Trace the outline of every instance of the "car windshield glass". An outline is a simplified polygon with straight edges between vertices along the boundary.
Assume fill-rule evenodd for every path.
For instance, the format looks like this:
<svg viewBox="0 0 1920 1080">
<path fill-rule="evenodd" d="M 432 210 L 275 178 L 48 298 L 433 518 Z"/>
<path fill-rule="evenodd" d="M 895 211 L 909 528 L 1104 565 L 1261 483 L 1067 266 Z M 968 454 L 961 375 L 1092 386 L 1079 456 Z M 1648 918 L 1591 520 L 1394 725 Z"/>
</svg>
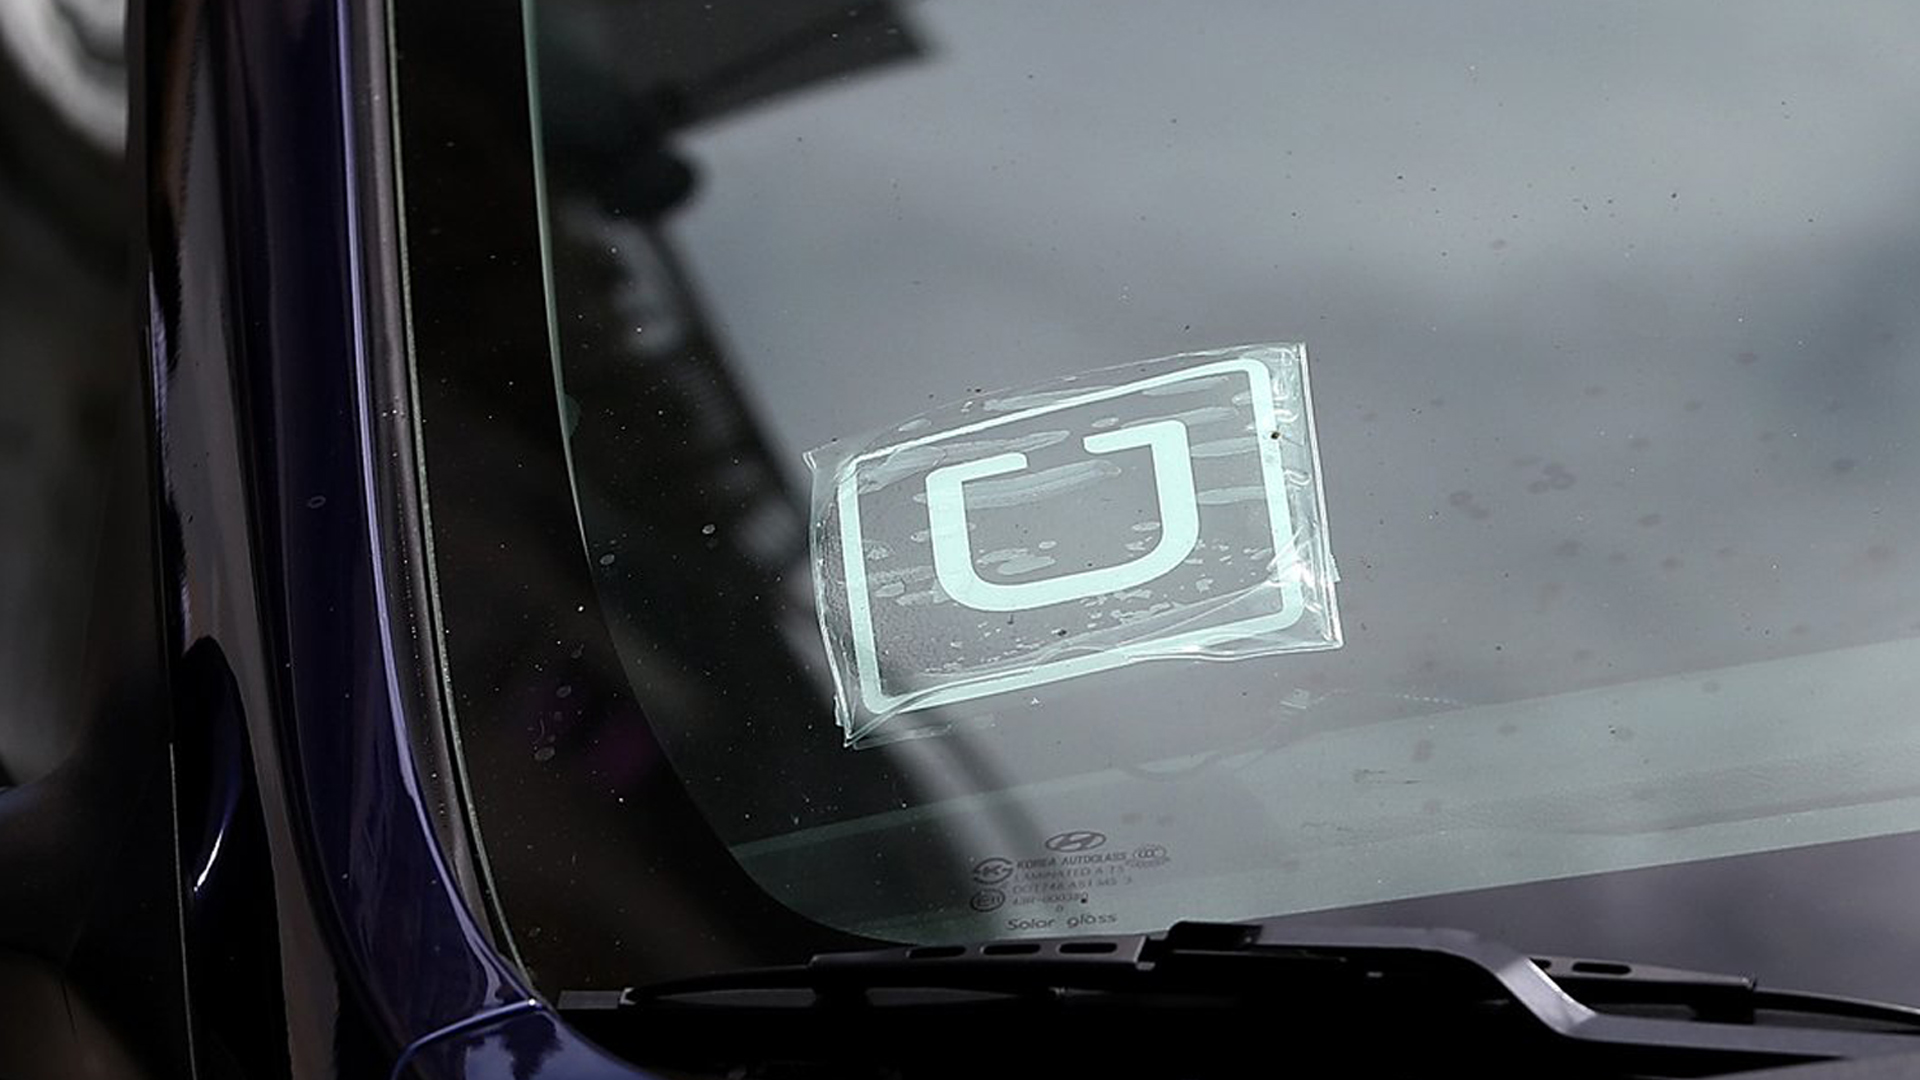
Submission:
<svg viewBox="0 0 1920 1080">
<path fill-rule="evenodd" d="M 1920 409 L 1915 237 L 1920 11 L 1909 5 L 1420 4 L 1352 5 L 935 2 L 637 3 L 567 0 L 527 14 L 553 382 L 520 402 L 561 433 L 579 553 L 638 711 L 580 720 L 565 702 L 570 689 L 459 669 L 471 695 L 520 695 L 527 717 L 476 788 L 486 792 L 561 766 L 596 783 L 665 766 L 752 885 L 813 924 L 911 942 L 1155 928 L 1175 920 L 1318 912 L 1571 879 L 1561 915 L 1481 925 L 1541 937 L 1595 915 L 1630 872 L 1744 857 L 1738 876 L 1697 877 L 1659 899 L 1731 906 L 1806 868 L 1786 854 L 1920 830 L 1920 745 L 1910 715 L 1920 684 Z M 598 922 L 601 939 L 645 935 L 637 909 Z M 598 725 L 592 753 L 561 759 L 574 723 Z M 659 760 L 622 758 L 626 728 L 645 729 Z M 638 874 L 609 843 L 595 872 Z M 1749 935 L 1773 934 L 1794 913 L 1771 909 Z M 558 825 L 618 817 L 612 801 Z"/>
</svg>

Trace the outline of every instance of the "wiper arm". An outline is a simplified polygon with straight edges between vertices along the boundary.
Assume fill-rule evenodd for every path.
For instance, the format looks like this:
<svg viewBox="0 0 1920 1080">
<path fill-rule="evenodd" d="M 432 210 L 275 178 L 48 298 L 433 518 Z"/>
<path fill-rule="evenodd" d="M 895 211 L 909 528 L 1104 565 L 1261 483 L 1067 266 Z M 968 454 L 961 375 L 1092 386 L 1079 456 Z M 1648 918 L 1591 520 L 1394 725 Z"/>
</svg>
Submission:
<svg viewBox="0 0 1920 1080">
<path fill-rule="evenodd" d="M 1450 930 L 1353 927 L 1304 928 L 1271 920 L 1240 923 L 1181 923 L 1157 934 L 993 941 L 963 946 L 924 946 L 819 955 L 806 965 L 727 973 L 628 990 L 615 1015 L 672 1017 L 674 1026 L 724 1014 L 737 1041 L 752 1014 L 778 1026 L 781 1018 L 805 1017 L 782 1030 L 830 1046 L 836 1031 L 872 1050 L 891 1037 L 909 1051 L 921 1019 L 938 1016 L 926 1030 L 950 1030 L 961 1013 L 1006 1024 L 1111 1026 L 1116 1032 L 1177 1015 L 1182 1031 L 1212 1026 L 1212 1040 L 1180 1050 L 1189 1065 L 1195 1055 L 1294 1053 L 1317 1038 L 1341 1041 L 1340 1050 L 1390 1057 L 1416 1049 L 1428 1064 L 1450 1052 L 1469 1053 L 1479 1065 L 1496 1056 L 1513 1068 L 1707 1075 L 1796 1063 L 1920 1051 L 1920 1011 L 1848 999 L 1759 989 L 1750 978 L 1560 957 L 1531 958 L 1503 945 Z M 1272 1046 L 1263 1033 L 1285 1030 L 1287 1048 Z"/>
<path fill-rule="evenodd" d="M 1609 1008 L 1642 1009 L 1670 1006 L 1685 1010 L 1699 1021 L 1753 1025 L 1769 1014 L 1784 1018 L 1803 1018 L 1812 1025 L 1820 1022 L 1896 1032 L 1920 1032 L 1920 1008 L 1837 995 L 1760 987 L 1751 976 L 1710 973 L 1645 964 L 1555 956 L 1534 956 L 1532 962 L 1581 1003 L 1604 1011 Z"/>
<path fill-rule="evenodd" d="M 1307 991 L 1322 996 L 1348 990 L 1376 994 L 1384 990 L 1430 992 L 1443 983 L 1458 995 L 1494 992 L 1488 976 L 1505 985 L 1505 996 L 1526 1002 L 1532 1010 L 1570 1022 L 1581 1008 L 1536 971 L 1500 981 L 1497 973 L 1511 964 L 1527 967 L 1527 958 L 1459 931 L 1383 928 L 1270 933 L 1264 924 L 1181 922 L 1164 933 L 1056 939 L 1007 939 L 968 945 L 921 946 L 820 954 L 807 964 L 721 973 L 627 991 L 627 1002 L 672 1000 L 727 991 L 806 990 L 840 1002 L 885 989 L 938 989 L 1012 994 L 1092 992 L 1264 999 Z"/>
</svg>

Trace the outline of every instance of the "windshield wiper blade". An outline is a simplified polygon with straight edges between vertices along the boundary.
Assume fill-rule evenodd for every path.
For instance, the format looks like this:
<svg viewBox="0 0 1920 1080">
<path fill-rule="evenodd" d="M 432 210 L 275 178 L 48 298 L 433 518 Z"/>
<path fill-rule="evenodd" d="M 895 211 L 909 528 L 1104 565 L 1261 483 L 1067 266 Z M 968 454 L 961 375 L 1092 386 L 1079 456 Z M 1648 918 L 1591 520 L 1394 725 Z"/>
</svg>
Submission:
<svg viewBox="0 0 1920 1080">
<path fill-rule="evenodd" d="M 844 1018 L 850 1030 L 875 1031 L 911 1009 L 994 1008 L 996 1017 L 1179 1013 L 1186 1022 L 1210 1008 L 1232 1015 L 1240 1028 L 1251 1022 L 1286 1025 L 1290 1041 L 1353 1036 L 1356 1031 L 1473 1046 L 1498 1045 L 1542 1068 L 1549 1061 L 1672 1075 L 1710 1075 L 1804 1062 L 1920 1051 L 1920 1011 L 1842 998 L 1760 989 L 1750 978 L 1613 962 L 1529 956 L 1497 943 L 1452 930 L 1361 927 L 1309 928 L 1268 920 L 1239 923 L 1182 922 L 1162 933 L 1054 939 L 1020 939 L 823 954 L 804 965 L 725 973 L 625 991 L 620 1012 L 669 1013 L 683 1019 L 710 1010 L 791 1013 L 798 1007 L 816 1028 Z M 1645 1015 L 1662 1007 L 1685 1015 Z M 1808 1017 L 1848 1023 L 1803 1022 Z"/>
<path fill-rule="evenodd" d="M 1518 979 L 1502 992 L 1487 979 L 1508 957 L 1476 954 L 1497 947 L 1458 931 L 1385 928 L 1271 935 L 1261 923 L 1181 922 L 1163 933 L 1048 939 L 1019 938 L 960 945 L 919 946 L 819 954 L 807 964 L 721 973 L 627 991 L 627 1001 L 658 1000 L 727 991 L 805 989 L 839 1001 L 881 989 L 948 989 L 1011 994 L 1061 992 L 1135 993 L 1264 998 L 1309 991 L 1320 996 L 1345 989 L 1374 993 L 1389 988 L 1405 993 L 1415 981 L 1428 990 L 1438 982 L 1449 982 L 1454 1001 L 1472 992 L 1527 1000 L 1531 1009 L 1557 1015 L 1569 1003 L 1549 979 Z"/>
<path fill-rule="evenodd" d="M 823 954 L 804 965 L 738 971 L 668 983 L 626 993 L 624 1000 L 657 999 L 706 991 L 785 988 L 837 993 L 883 988 L 934 987 L 1013 993 L 1044 990 L 1264 993 L 1308 981 L 1324 991 L 1324 980 L 1462 975 L 1461 959 L 1482 976 L 1519 958 L 1499 946 L 1457 931 L 1378 928 L 1268 935 L 1263 923 L 1185 923 L 1163 934 L 988 941 L 971 945 L 922 946 Z M 1753 977 L 1609 960 L 1538 955 L 1525 958 L 1557 987 L 1588 1008 L 1675 1006 L 1703 1021 L 1751 1025 L 1760 1012 L 1797 1013 L 1920 1032 L 1920 1008 L 1847 997 L 1760 987 Z M 1499 981 L 1508 995 L 1541 1011 L 1557 1011 L 1555 999 L 1536 993 L 1541 983 L 1525 975 Z M 1290 963 L 1289 982 L 1277 981 L 1272 964 L 1283 959 Z M 1255 976 L 1252 985 L 1236 985 L 1236 976 Z M 1258 970 L 1242 961 L 1258 960 Z"/>
<path fill-rule="evenodd" d="M 1558 956 L 1533 956 L 1532 962 L 1581 1003 L 1604 1011 L 1610 1007 L 1643 1009 L 1669 1005 L 1689 1011 L 1697 1020 L 1752 1025 L 1765 1014 L 1796 1016 L 1891 1031 L 1920 1033 L 1920 1008 L 1839 995 L 1761 987 L 1751 976 L 1711 973 L 1648 964 Z"/>
</svg>

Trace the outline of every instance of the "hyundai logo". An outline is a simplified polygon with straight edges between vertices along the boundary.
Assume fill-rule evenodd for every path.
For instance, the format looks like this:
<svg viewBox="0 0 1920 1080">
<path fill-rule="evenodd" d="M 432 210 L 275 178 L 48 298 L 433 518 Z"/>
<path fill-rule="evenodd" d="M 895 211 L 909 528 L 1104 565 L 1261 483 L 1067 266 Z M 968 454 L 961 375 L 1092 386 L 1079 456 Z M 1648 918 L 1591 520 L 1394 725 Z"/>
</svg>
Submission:
<svg viewBox="0 0 1920 1080">
<path fill-rule="evenodd" d="M 1108 838 L 1100 832 L 1089 830 L 1069 830 L 1050 837 L 1046 840 L 1044 846 L 1051 851 L 1063 853 L 1073 853 L 1095 850 L 1106 844 Z"/>
</svg>

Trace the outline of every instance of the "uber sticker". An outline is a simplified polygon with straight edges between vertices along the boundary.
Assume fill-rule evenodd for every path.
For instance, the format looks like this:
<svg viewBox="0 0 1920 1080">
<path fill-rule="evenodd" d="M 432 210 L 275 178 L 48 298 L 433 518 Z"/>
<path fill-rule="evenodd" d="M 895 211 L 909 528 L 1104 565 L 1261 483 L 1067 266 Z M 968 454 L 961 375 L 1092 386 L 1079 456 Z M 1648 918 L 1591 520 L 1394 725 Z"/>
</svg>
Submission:
<svg viewBox="0 0 1920 1080">
<path fill-rule="evenodd" d="M 1156 658 L 1229 659 L 1337 647 L 1340 641 L 1303 345 L 1259 345 L 1178 356 L 1091 373 L 1020 391 L 987 395 L 917 417 L 851 451 L 825 447 L 807 455 L 814 470 L 813 570 L 820 623 L 835 678 L 837 715 L 850 745 L 882 732 L 886 720 Z"/>
</svg>

